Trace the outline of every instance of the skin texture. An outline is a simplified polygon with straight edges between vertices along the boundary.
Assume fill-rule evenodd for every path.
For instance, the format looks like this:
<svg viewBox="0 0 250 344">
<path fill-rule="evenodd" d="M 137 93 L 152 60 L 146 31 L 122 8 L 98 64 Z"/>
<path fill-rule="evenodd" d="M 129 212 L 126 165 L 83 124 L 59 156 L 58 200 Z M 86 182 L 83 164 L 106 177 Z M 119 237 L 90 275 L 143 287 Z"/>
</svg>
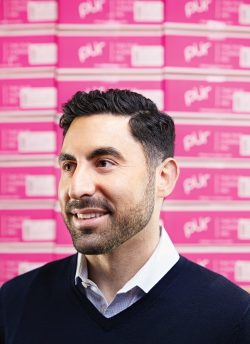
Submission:
<svg viewBox="0 0 250 344">
<path fill-rule="evenodd" d="M 87 257 L 89 277 L 97 284 L 108 300 L 112 300 L 115 294 L 143 265 L 153 252 L 159 240 L 159 215 L 163 197 L 171 193 L 178 175 L 178 168 L 174 159 L 170 158 L 161 163 L 157 167 L 151 168 L 147 164 L 143 148 L 139 142 L 135 141 L 129 130 L 128 123 L 129 117 L 104 114 L 76 118 L 72 123 L 65 137 L 59 160 L 61 171 L 61 177 L 59 185 L 59 200 L 64 220 L 71 234 L 75 248 Z M 76 213 L 81 213 L 77 218 Z"/>
</svg>

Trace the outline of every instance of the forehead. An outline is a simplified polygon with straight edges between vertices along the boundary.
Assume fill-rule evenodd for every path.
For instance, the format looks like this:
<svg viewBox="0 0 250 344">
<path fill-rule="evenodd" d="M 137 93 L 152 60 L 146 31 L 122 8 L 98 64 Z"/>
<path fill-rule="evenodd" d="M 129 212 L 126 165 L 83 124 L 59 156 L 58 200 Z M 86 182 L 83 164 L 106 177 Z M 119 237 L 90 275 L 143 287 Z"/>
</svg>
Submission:
<svg viewBox="0 0 250 344">
<path fill-rule="evenodd" d="M 104 146 L 111 146 L 122 151 L 130 149 L 142 150 L 141 145 L 132 137 L 128 123 L 130 117 L 117 115 L 117 116 L 109 114 L 99 114 L 101 115 L 81 116 L 74 119 L 67 132 L 64 139 L 62 150 L 82 150 L 86 148 L 89 150 Z"/>
</svg>

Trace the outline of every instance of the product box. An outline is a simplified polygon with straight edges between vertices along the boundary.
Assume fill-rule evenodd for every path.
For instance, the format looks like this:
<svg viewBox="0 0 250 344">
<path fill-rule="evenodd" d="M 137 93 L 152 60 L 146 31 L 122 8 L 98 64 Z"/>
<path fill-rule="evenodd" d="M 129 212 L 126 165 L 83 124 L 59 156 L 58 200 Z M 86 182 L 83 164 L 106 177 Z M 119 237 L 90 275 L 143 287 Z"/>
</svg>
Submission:
<svg viewBox="0 0 250 344">
<path fill-rule="evenodd" d="M 224 158 L 236 158 L 249 159 L 250 155 L 250 121 L 232 121 L 226 120 L 222 121 L 216 120 L 212 121 L 210 120 L 175 119 L 176 133 L 175 155 L 181 157 Z"/>
<path fill-rule="evenodd" d="M 72 241 L 71 236 L 68 229 L 67 228 L 66 224 L 64 222 L 62 214 L 60 208 L 59 210 L 59 206 L 57 206 L 57 208 L 55 212 L 56 224 L 56 244 L 58 245 L 62 245 L 67 246 L 71 248 L 73 248 L 73 244 Z"/>
<path fill-rule="evenodd" d="M 24 166 L 16 164 L 11 166 L 11 163 L 5 164 L 1 163 L 0 178 L 0 199 L 56 199 L 57 195 L 56 181 L 54 167 L 49 165 L 44 164 L 41 162 L 37 163 L 31 162 L 28 166 Z"/>
<path fill-rule="evenodd" d="M 7 157 L 15 155 L 25 155 L 30 154 L 34 155 L 41 154 L 52 154 L 56 153 L 57 149 L 56 125 L 53 121 L 49 122 L 45 119 L 41 118 L 29 119 L 31 118 L 13 118 L 9 117 L 4 120 L 0 118 L 0 155 L 3 157 Z"/>
<path fill-rule="evenodd" d="M 58 5 L 57 0 L 5 0 L 1 0 L 0 5 L 0 24 L 4 25 L 5 24 L 40 24 L 38 25 L 55 23 L 58 17 Z"/>
<path fill-rule="evenodd" d="M 0 242 L 4 243 L 17 242 L 54 242 L 56 239 L 56 223 L 54 211 L 53 209 L 0 209 L 1 222 L 0 223 Z"/>
<path fill-rule="evenodd" d="M 59 68 L 64 71 L 69 68 L 69 72 L 76 69 L 89 69 L 93 72 L 92 68 L 111 69 L 113 73 L 116 68 L 119 72 L 123 69 L 161 68 L 164 64 L 164 49 L 162 39 L 162 34 L 159 32 L 146 31 L 140 32 L 133 32 L 117 30 L 89 31 L 83 33 L 82 31 L 65 31 L 59 32 L 58 40 L 59 52 Z"/>
<path fill-rule="evenodd" d="M 130 0 L 74 0 L 70 2 L 66 0 L 59 0 L 59 24 L 82 24 L 86 25 L 93 24 L 161 24 L 164 20 L 164 0 L 146 0 L 142 1 Z"/>
<path fill-rule="evenodd" d="M 29 75 L 0 75 L 0 112 L 13 111 L 54 110 L 57 105 L 57 90 L 55 86 L 55 82 L 53 74 L 48 73 L 42 73 L 38 74 L 34 73 L 30 73 Z"/>
<path fill-rule="evenodd" d="M 95 89 L 98 89 L 102 91 L 112 88 L 128 89 L 142 94 L 156 103 L 161 111 L 164 106 L 164 98 L 163 81 L 161 75 L 142 75 L 138 76 L 122 75 L 106 75 L 102 76 L 98 75 L 86 76 L 88 75 L 65 76 L 59 75 L 57 81 L 58 79 L 58 97 L 59 113 L 61 110 L 61 106 L 67 101 L 78 91 L 83 91 L 88 92 Z"/>
<path fill-rule="evenodd" d="M 246 78 L 221 77 L 217 76 L 213 77 L 175 75 L 170 76 L 166 75 L 165 78 L 165 110 L 174 113 L 186 113 L 190 112 L 199 114 L 199 118 L 205 116 L 218 118 L 218 116 L 224 117 L 246 115 L 249 117 L 250 109 L 250 80 Z"/>
<path fill-rule="evenodd" d="M 166 23 L 171 23 L 178 24 L 182 23 L 187 24 L 203 24 L 208 25 L 208 28 L 215 29 L 221 28 L 223 24 L 228 26 L 246 26 L 250 25 L 250 4 L 248 0 L 219 0 L 221 1 L 213 0 L 178 0 L 178 10 L 176 10 L 176 0 L 169 0 L 165 2 L 165 19 Z"/>
<path fill-rule="evenodd" d="M 181 170 L 179 179 L 172 193 L 168 198 L 178 200 L 224 200 L 222 201 L 231 200 L 250 200 L 250 170 L 249 166 L 241 166 L 229 167 L 223 164 L 219 166 L 214 167 L 210 166 L 181 166 Z"/>
<path fill-rule="evenodd" d="M 0 252 L 0 285 L 9 280 L 17 276 L 34 269 L 39 267 L 49 262 L 54 260 L 54 256 L 52 252 L 51 253 L 47 252 L 32 253 L 28 252 L 20 252 L 22 253 L 12 252 L 7 253 L 5 252 Z"/>
<path fill-rule="evenodd" d="M 222 32 L 209 32 L 205 33 L 201 31 L 188 31 L 166 30 L 164 37 L 165 45 L 165 63 L 166 71 L 171 71 L 186 73 L 214 73 L 221 74 L 225 73 L 230 74 L 237 74 L 241 73 L 245 75 L 247 71 L 250 72 L 250 45 L 249 34 L 230 33 L 228 36 Z"/>
<path fill-rule="evenodd" d="M 223 210 L 219 205 L 212 210 L 208 207 L 199 208 L 195 206 L 187 208 L 181 207 L 174 209 L 169 209 L 166 207 L 161 213 L 161 220 L 166 230 L 175 244 L 182 245 L 216 245 L 250 244 L 250 214 L 248 209 L 239 210 L 226 205 Z"/>
<path fill-rule="evenodd" d="M 241 287 L 246 290 L 250 291 L 250 253 L 183 253 L 184 256 L 200 265 L 205 267 L 222 275 Z"/>
<path fill-rule="evenodd" d="M 0 66 L 1 70 L 16 71 L 48 69 L 48 67 L 55 67 L 57 63 L 57 44 L 55 40 L 54 32 L 49 30 L 29 31 L 10 31 L 0 32 Z"/>
</svg>

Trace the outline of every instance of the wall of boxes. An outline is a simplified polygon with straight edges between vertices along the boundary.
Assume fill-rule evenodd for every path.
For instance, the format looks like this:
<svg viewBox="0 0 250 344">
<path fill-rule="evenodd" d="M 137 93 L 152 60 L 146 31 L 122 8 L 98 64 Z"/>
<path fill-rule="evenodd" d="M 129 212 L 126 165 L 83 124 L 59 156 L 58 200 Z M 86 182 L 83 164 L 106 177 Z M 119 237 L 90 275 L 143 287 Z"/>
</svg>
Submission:
<svg viewBox="0 0 250 344">
<path fill-rule="evenodd" d="M 161 220 L 181 253 L 193 260 L 224 275 L 244 288 L 250 291 L 250 35 L 250 0 L 178 0 L 152 1 L 120 0 L 74 0 L 70 1 L 2 0 L 0 4 L 0 164 L 0 284 L 17 275 L 47 262 L 74 253 L 69 235 L 63 223 L 57 203 L 57 184 L 59 176 L 56 159 L 62 139 L 57 123 L 61 110 L 61 104 L 68 100 L 75 91 L 82 90 L 117 88 L 127 88 L 140 92 L 155 101 L 161 109 L 172 115 L 175 119 L 177 134 L 176 156 L 181 166 L 181 175 L 175 191 L 164 203 Z"/>
</svg>

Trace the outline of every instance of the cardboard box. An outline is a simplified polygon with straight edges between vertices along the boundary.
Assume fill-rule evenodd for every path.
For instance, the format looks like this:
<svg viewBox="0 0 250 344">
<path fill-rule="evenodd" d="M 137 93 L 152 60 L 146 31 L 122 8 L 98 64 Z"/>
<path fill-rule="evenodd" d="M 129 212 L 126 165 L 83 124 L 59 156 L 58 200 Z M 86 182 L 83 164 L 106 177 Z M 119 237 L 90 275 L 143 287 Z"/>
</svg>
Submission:
<svg viewBox="0 0 250 344">
<path fill-rule="evenodd" d="M 176 136 L 175 155 L 183 157 L 227 158 L 237 158 L 248 159 L 250 156 L 250 122 L 246 121 L 226 121 L 198 120 L 178 119 L 175 120 L 176 130 Z"/>
<path fill-rule="evenodd" d="M 66 0 L 59 0 L 59 23 L 76 24 L 130 24 L 161 24 L 164 19 L 164 1 L 152 0 L 137 1 L 129 0 L 124 1 L 122 0 L 74 0 L 70 2 Z"/>
<path fill-rule="evenodd" d="M 41 30 L 39 31 L 7 31 L 0 33 L 0 68 L 12 71 L 21 70 L 19 71 L 30 70 L 35 70 L 47 67 L 55 67 L 57 63 L 57 45 L 54 32 L 49 30 Z"/>
<path fill-rule="evenodd" d="M 231 33 L 227 35 L 221 32 L 211 32 L 207 33 L 194 31 L 188 31 L 166 30 L 164 38 L 165 44 L 165 61 L 166 71 L 172 70 L 184 73 L 186 72 L 197 73 L 237 74 L 241 73 L 245 75 L 246 71 L 250 72 L 250 43 L 248 34 L 242 35 L 244 34 Z"/>
<path fill-rule="evenodd" d="M 47 73 L 41 73 L 39 74 L 31 73 L 28 75 L 2 75 L 0 78 L 0 112 L 13 111 L 23 111 L 46 110 L 55 110 L 57 106 L 57 90 L 55 86 L 55 82 L 53 74 Z"/>
<path fill-rule="evenodd" d="M 248 0 L 220 0 L 219 2 L 215 0 L 178 0 L 178 10 L 176 10 L 176 1 L 172 0 L 165 1 L 165 21 L 168 23 L 202 24 L 206 24 L 210 28 L 215 29 L 222 28 L 221 24 L 233 26 L 246 26 L 250 25 L 250 5 Z"/>
<path fill-rule="evenodd" d="M 88 76 L 84 75 L 84 77 L 80 75 L 78 76 L 64 76 L 60 75 L 62 76 L 58 76 L 58 102 L 59 106 L 58 110 L 61 111 L 61 105 L 67 101 L 78 91 L 83 91 L 88 92 L 95 89 L 98 89 L 102 91 L 111 88 L 129 89 L 142 94 L 156 103 L 161 111 L 164 106 L 164 98 L 163 81 L 161 75 L 132 76 L 120 75 L 113 75 L 100 77 L 99 75 L 95 76 Z"/>
<path fill-rule="evenodd" d="M 56 0 L 44 0 L 40 1 L 36 0 L 19 0 L 18 2 L 15 0 L 2 0 L 0 4 L 0 24 L 29 24 L 56 23 L 58 16 L 58 5 Z"/>
<path fill-rule="evenodd" d="M 195 113 L 199 114 L 199 117 L 216 117 L 214 118 L 232 116 L 243 117 L 240 115 L 245 115 L 249 116 L 250 108 L 250 84 L 249 79 L 245 78 L 208 77 L 198 76 L 171 75 L 173 76 L 165 76 L 165 110 L 174 113 Z"/>
<path fill-rule="evenodd" d="M 54 167 L 40 163 L 36 165 L 32 162 L 27 166 L 17 165 L 15 166 L 8 164 L 8 166 L 1 163 L 0 179 L 1 191 L 0 195 L 0 199 L 56 199 L 57 195 L 57 191 L 55 173 Z"/>
<path fill-rule="evenodd" d="M 56 223 L 54 209 L 0 209 L 1 222 L 0 223 L 0 242 L 4 243 L 17 242 L 54 242 L 56 239 Z"/>
<path fill-rule="evenodd" d="M 250 257 L 249 253 L 183 253 L 183 255 L 202 266 L 203 266 L 220 274 L 232 281 L 234 283 L 247 290 L 250 290 Z"/>
<path fill-rule="evenodd" d="M 179 209 L 166 209 L 161 212 L 161 221 L 174 243 L 180 245 L 216 245 L 250 244 L 250 215 L 248 209 L 242 210 L 228 206 L 221 210 L 219 206 L 216 208 L 211 210 L 209 207 L 200 209 L 195 206 L 191 208 L 179 207 Z"/>
<path fill-rule="evenodd" d="M 164 63 L 164 50 L 162 38 L 162 34 L 159 32 L 146 31 L 142 32 L 114 30 L 100 31 L 88 31 L 84 33 L 82 31 L 66 32 L 68 31 L 59 32 L 58 40 L 59 48 L 59 68 L 65 71 L 65 69 L 88 69 L 93 72 L 92 68 L 103 69 L 110 69 L 114 72 L 114 69 L 126 69 L 159 68 L 163 67 Z"/>
<path fill-rule="evenodd" d="M 202 164 L 199 166 L 181 166 L 181 173 L 174 190 L 168 198 L 178 200 L 204 200 L 208 201 L 213 200 L 221 201 L 232 200 L 250 200 L 250 171 L 249 166 L 239 166 L 231 167 L 224 165 L 213 167 L 208 166 L 203 168 Z"/>
<path fill-rule="evenodd" d="M 57 140 L 56 133 L 56 125 L 53 121 L 49 122 L 45 119 L 38 118 L 37 120 L 28 118 L 27 117 L 25 122 L 23 117 L 20 119 L 15 118 L 11 119 L 10 116 L 6 121 L 0 120 L 0 155 L 7 157 L 15 155 L 25 155 L 30 154 L 34 155 L 41 154 L 52 154 L 56 153 Z"/>
<path fill-rule="evenodd" d="M 20 253 L 14 252 L 5 253 L 0 251 L 0 285 L 9 280 L 19 275 L 34 269 L 43 265 L 55 259 L 53 253 L 44 252 L 44 253 L 40 252 L 38 253 L 32 252 L 34 253 L 24 252 Z"/>
</svg>

